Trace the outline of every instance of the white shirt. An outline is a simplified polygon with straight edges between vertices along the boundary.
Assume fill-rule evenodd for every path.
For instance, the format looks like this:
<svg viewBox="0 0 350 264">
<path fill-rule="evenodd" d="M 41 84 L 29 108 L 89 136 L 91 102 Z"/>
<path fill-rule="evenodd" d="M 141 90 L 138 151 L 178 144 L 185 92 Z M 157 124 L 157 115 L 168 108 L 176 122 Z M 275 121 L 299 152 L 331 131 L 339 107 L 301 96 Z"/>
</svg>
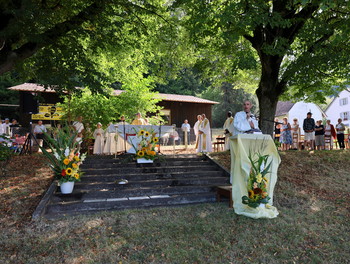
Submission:
<svg viewBox="0 0 350 264">
<path fill-rule="evenodd" d="M 75 121 L 74 120 L 73 125 L 75 128 L 77 132 L 77 133 L 81 133 L 82 131 L 83 129 L 84 131 L 84 126 L 81 122 L 77 121 Z"/>
<path fill-rule="evenodd" d="M 182 131 L 184 131 L 185 133 L 185 131 L 189 132 L 190 130 L 190 124 L 186 123 L 183 123 L 181 127 Z"/>
<path fill-rule="evenodd" d="M 258 122 L 254 116 L 253 114 L 249 119 L 245 118 L 247 117 L 247 113 L 243 111 L 239 111 L 241 112 L 237 112 L 234 118 L 234 128 L 233 135 L 243 134 L 244 133 L 252 129 L 249 123 L 251 121 L 253 122 L 254 126 L 255 129 L 259 129 L 258 126 Z"/>
<path fill-rule="evenodd" d="M 344 134 L 344 130 L 338 131 L 338 129 L 345 129 L 345 127 L 343 123 L 338 124 L 340 123 L 338 123 L 336 126 L 336 133 L 339 134 Z"/>
<path fill-rule="evenodd" d="M 1 125 L 0 123 L 0 135 L 5 134 L 5 130 L 2 123 Z"/>
<path fill-rule="evenodd" d="M 36 133 L 40 133 L 47 132 L 47 131 L 46 127 L 42 124 L 43 125 L 37 125 L 34 127 L 34 131 L 32 132 Z"/>
</svg>

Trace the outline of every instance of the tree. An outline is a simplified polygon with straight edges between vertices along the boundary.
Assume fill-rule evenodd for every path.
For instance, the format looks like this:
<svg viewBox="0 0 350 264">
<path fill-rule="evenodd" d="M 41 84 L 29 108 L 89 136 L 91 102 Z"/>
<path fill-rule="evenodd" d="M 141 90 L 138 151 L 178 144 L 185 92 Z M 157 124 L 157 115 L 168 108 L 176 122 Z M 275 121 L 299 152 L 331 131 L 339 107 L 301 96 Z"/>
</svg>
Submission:
<svg viewBox="0 0 350 264">
<path fill-rule="evenodd" d="M 263 120 L 273 120 L 279 96 L 288 93 L 290 97 L 308 100 L 324 100 L 324 96 L 333 93 L 331 86 L 336 84 L 341 90 L 348 83 L 350 59 L 349 55 L 350 25 L 349 21 L 350 7 L 347 0 L 275 0 L 271 1 L 253 0 L 218 0 L 214 1 L 176 0 L 173 6 L 175 10 L 182 8 L 184 15 L 181 19 L 190 32 L 192 39 L 196 46 L 202 49 L 202 57 L 210 56 L 212 61 L 219 61 L 223 67 L 218 68 L 216 72 L 222 79 L 229 79 L 222 72 L 234 72 L 239 68 L 251 68 L 257 65 L 261 70 L 260 78 L 256 93 L 259 101 L 260 117 L 260 126 L 263 132 L 272 134 L 274 124 Z"/>
</svg>

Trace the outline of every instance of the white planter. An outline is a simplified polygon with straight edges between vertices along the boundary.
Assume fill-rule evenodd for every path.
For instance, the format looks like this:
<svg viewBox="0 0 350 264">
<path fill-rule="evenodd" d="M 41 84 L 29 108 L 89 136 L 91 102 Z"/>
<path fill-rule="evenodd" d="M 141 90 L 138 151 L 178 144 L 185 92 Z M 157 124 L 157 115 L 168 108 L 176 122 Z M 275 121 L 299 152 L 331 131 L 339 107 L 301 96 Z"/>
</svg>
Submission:
<svg viewBox="0 0 350 264">
<path fill-rule="evenodd" d="M 138 158 L 137 161 L 137 163 L 153 163 L 153 160 L 142 158 Z"/>
<path fill-rule="evenodd" d="M 63 194 L 68 194 L 72 193 L 74 186 L 74 181 L 70 181 L 68 182 L 60 183 L 60 187 L 62 195 Z"/>
</svg>

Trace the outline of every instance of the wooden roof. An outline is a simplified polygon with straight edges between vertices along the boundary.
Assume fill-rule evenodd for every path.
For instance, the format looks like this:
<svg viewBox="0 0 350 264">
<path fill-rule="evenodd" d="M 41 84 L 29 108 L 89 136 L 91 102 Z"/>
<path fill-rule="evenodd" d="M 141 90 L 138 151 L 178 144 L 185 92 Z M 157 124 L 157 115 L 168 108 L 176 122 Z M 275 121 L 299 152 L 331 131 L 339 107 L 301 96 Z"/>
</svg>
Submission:
<svg viewBox="0 0 350 264">
<path fill-rule="evenodd" d="M 158 93 L 158 98 L 164 101 L 172 101 L 181 102 L 194 103 L 209 104 L 213 105 L 214 104 L 218 104 L 218 102 L 213 101 L 193 96 L 187 95 L 170 94 Z M 55 93 L 55 90 L 50 88 L 46 88 L 43 86 L 38 84 L 32 83 L 23 83 L 23 84 L 15 86 L 9 88 L 7 89 L 25 92 L 40 92 Z M 125 90 L 114 90 L 113 95 L 117 95 L 121 94 Z"/>
<path fill-rule="evenodd" d="M 294 105 L 295 103 L 290 102 L 292 101 L 288 101 L 282 102 L 284 101 L 279 101 L 277 104 L 275 115 L 275 116 L 279 116 L 286 115 Z"/>
</svg>

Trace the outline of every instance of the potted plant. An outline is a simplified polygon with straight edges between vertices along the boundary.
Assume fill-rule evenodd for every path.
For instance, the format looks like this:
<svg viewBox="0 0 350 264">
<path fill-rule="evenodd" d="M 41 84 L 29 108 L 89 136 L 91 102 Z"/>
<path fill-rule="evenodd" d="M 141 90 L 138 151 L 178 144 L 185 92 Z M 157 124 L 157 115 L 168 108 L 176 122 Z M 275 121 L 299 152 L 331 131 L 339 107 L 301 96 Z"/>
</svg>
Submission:
<svg viewBox="0 0 350 264">
<path fill-rule="evenodd" d="M 139 143 L 135 147 L 132 142 L 130 142 L 135 150 L 136 154 L 136 158 L 138 163 L 153 163 L 157 156 L 157 151 L 156 153 L 155 148 L 158 143 L 159 139 L 155 135 L 157 134 L 153 131 L 148 131 L 141 128 L 138 132 L 135 129 L 136 134 L 139 139 Z"/>
<path fill-rule="evenodd" d="M 48 160 L 49 165 L 54 172 L 55 176 L 59 183 L 62 193 L 66 194 L 68 193 L 72 193 L 74 186 L 74 182 L 80 181 L 82 173 L 80 170 L 80 166 L 86 157 L 85 153 L 81 155 L 79 151 L 79 146 L 77 141 L 76 143 L 76 137 L 77 133 L 71 130 L 69 126 L 66 126 L 58 131 L 54 140 L 49 134 L 45 133 L 46 135 L 45 139 L 47 144 L 51 151 L 49 152 L 44 147 L 40 147 L 43 153 Z"/>
</svg>

